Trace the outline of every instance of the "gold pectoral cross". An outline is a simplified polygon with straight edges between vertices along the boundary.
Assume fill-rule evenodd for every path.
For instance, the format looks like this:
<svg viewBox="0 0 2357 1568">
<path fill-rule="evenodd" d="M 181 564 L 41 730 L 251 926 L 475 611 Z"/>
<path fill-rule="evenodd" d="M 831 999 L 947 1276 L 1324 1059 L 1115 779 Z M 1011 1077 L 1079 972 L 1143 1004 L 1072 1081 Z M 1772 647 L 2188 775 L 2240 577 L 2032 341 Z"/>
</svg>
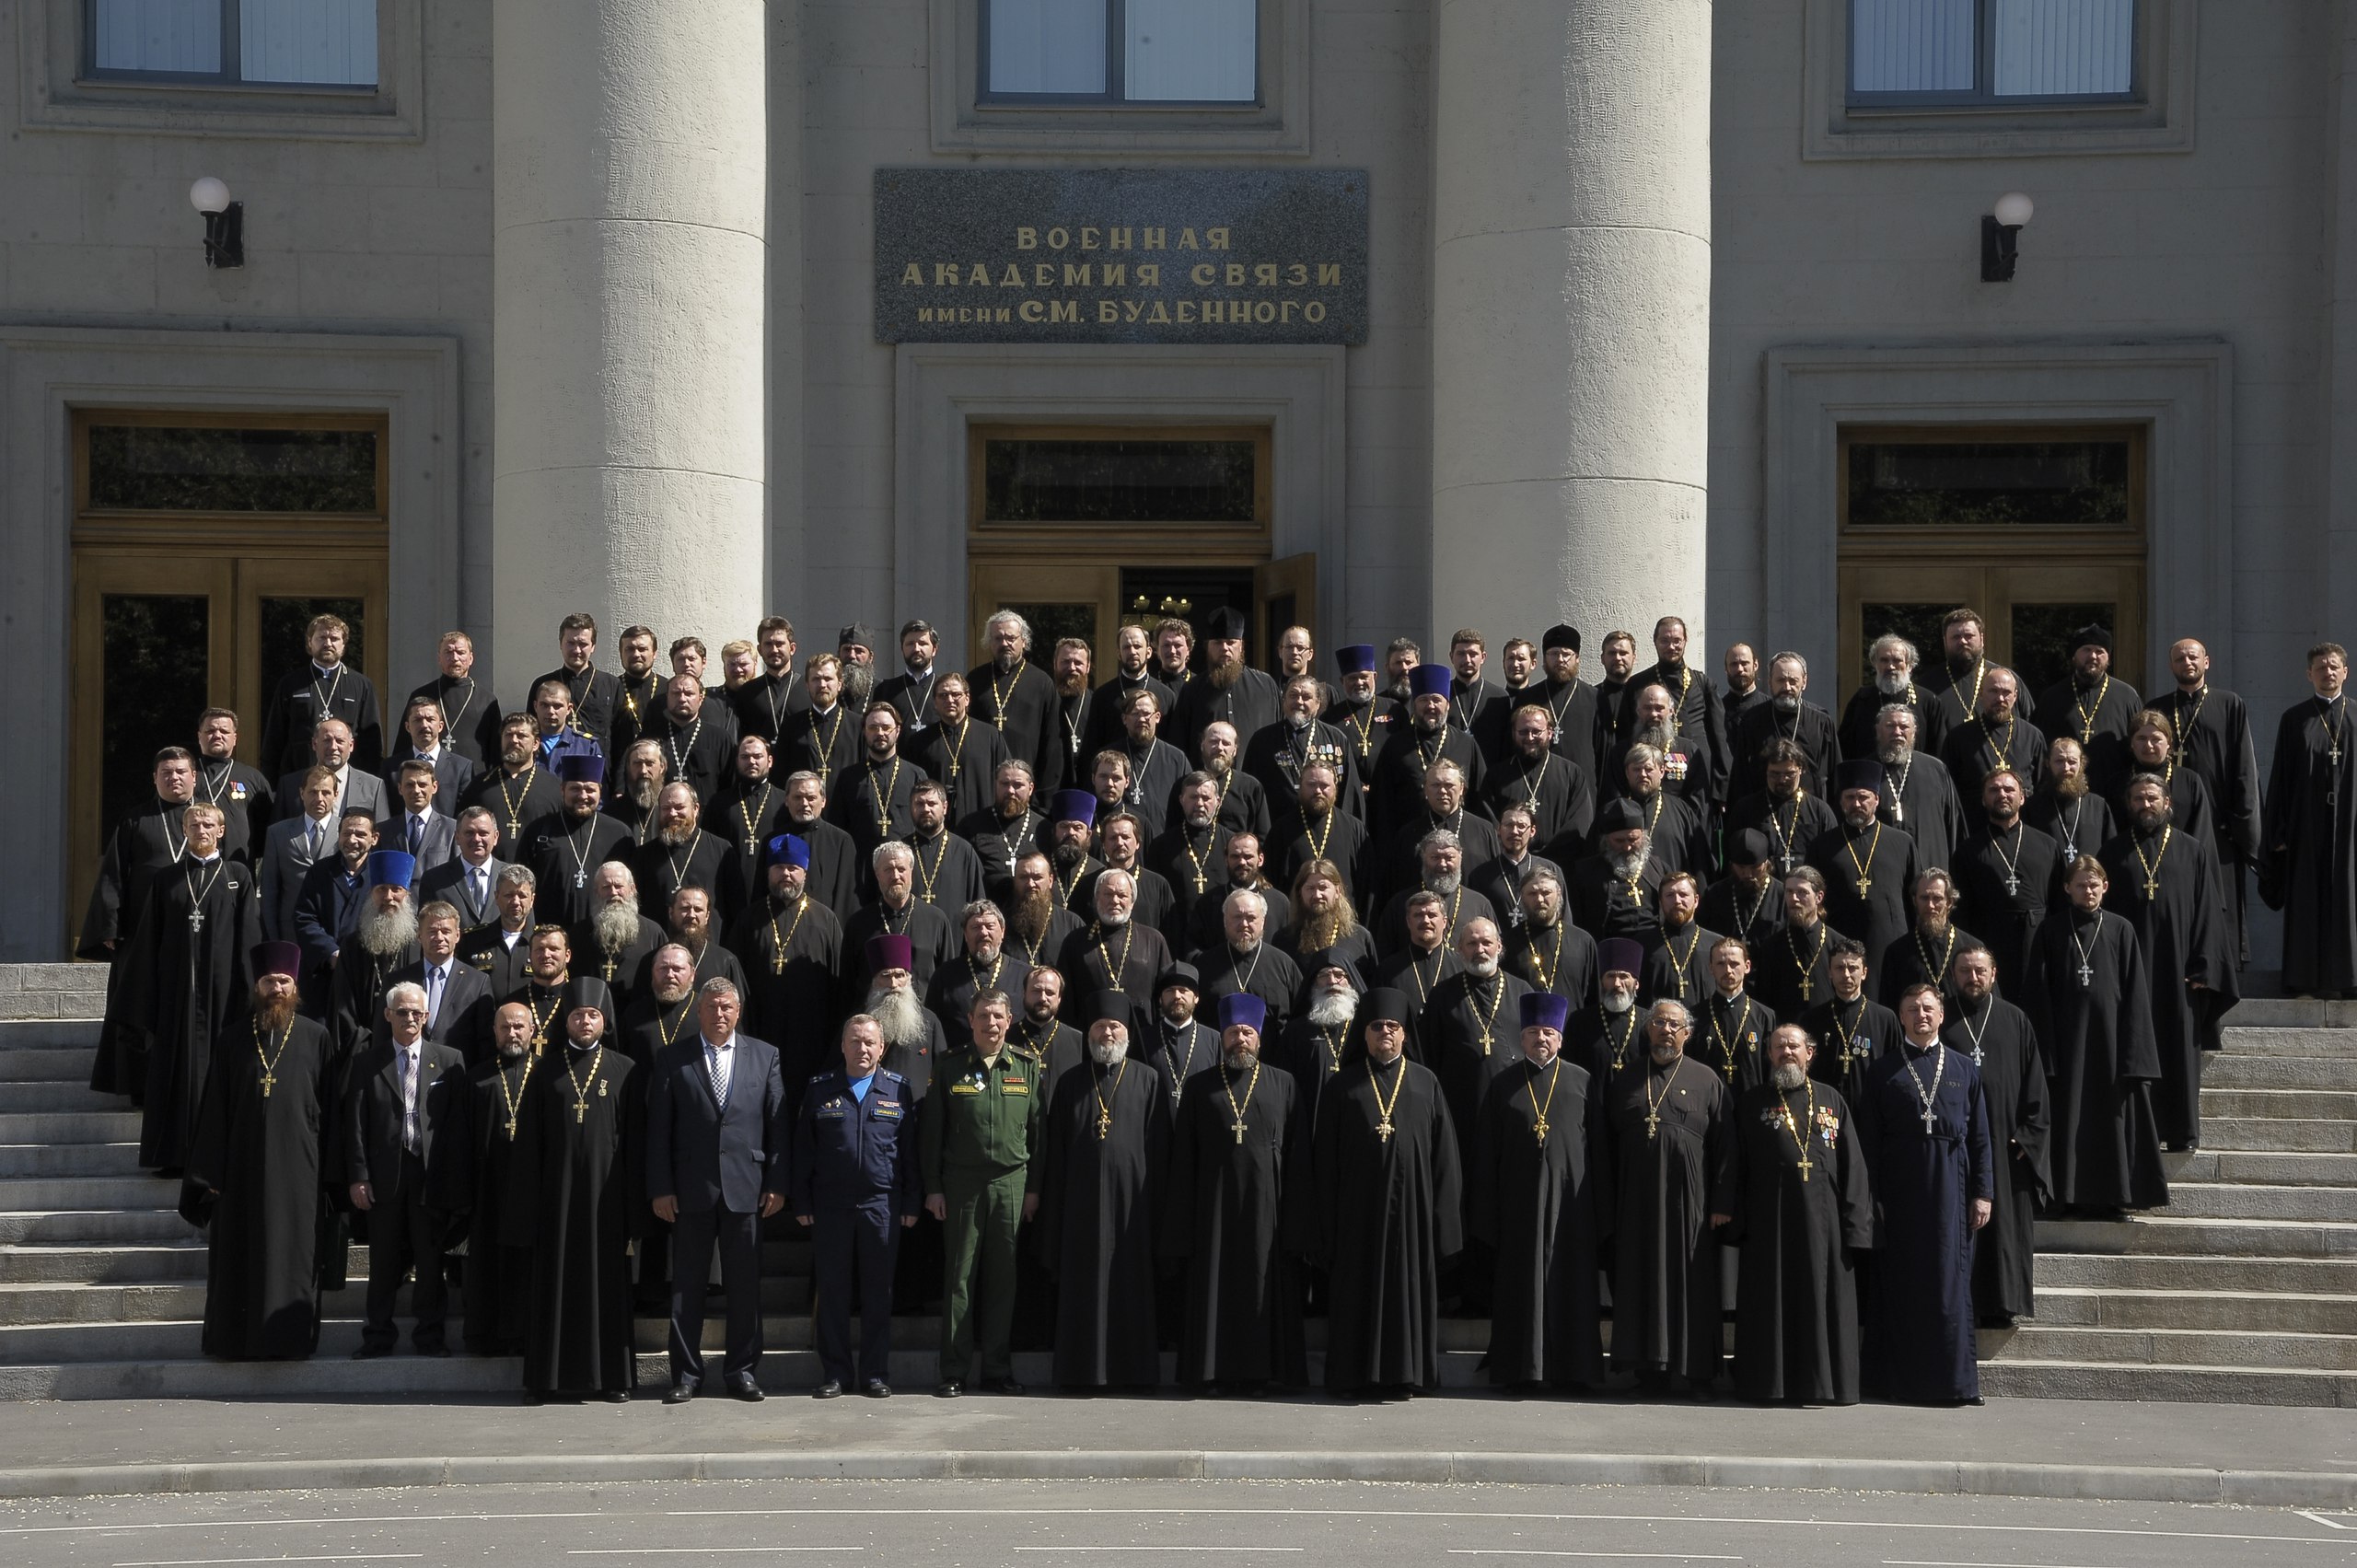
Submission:
<svg viewBox="0 0 2357 1568">
<path fill-rule="evenodd" d="M 1550 1126 L 1543 1115 L 1535 1121 L 1534 1131 L 1538 1143 L 1543 1145 L 1548 1136 Z"/>
<path fill-rule="evenodd" d="M 1240 1147 L 1243 1144 L 1248 1131 L 1247 1122 L 1240 1117 L 1230 1126 L 1237 1144 Z"/>
<path fill-rule="evenodd" d="M 1861 898 L 1868 895 L 1873 885 L 1871 877 L 1861 877 L 1855 883 L 1856 891 Z"/>
<path fill-rule="evenodd" d="M 1658 1136 L 1659 1116 L 1657 1109 L 1649 1109 L 1645 1119 L 1647 1138 L 1651 1141 Z"/>
<path fill-rule="evenodd" d="M 1380 1141 L 1387 1143 L 1396 1130 L 1392 1122 L 1387 1118 L 1378 1121 L 1376 1128 Z"/>
<path fill-rule="evenodd" d="M 1097 1132 L 1101 1141 L 1109 1139 L 1112 1122 L 1109 1109 L 1101 1109 L 1097 1120 Z"/>
<path fill-rule="evenodd" d="M 1805 1149 L 1798 1161 L 1798 1168 L 1804 1184 L 1808 1180 L 1813 1166 Z"/>
<path fill-rule="evenodd" d="M 274 1086 L 275 1077 L 273 1073 L 266 1071 L 259 1079 L 261 1094 L 265 1099 L 269 1098 Z"/>
</svg>

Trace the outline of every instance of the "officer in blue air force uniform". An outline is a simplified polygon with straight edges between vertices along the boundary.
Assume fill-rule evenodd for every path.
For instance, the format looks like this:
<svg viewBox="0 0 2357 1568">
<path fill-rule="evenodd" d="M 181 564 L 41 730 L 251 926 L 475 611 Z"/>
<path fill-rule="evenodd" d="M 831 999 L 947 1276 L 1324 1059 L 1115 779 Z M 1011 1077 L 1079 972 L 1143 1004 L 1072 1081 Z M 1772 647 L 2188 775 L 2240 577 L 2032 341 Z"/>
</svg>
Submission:
<svg viewBox="0 0 2357 1568">
<path fill-rule="evenodd" d="M 868 1398 L 888 1398 L 892 1289 L 899 1230 L 914 1225 L 923 1201 L 918 1171 L 916 1092 L 901 1075 L 880 1067 L 886 1050 L 880 1024 L 864 1013 L 847 1020 L 842 1037 L 842 1066 L 812 1076 L 805 1094 L 793 1151 L 792 1202 L 798 1223 L 810 1228 L 813 1245 L 815 1340 L 822 1369 L 818 1399 L 838 1398 L 854 1375 L 848 1331 L 854 1286 L 862 1312 L 857 1384 Z"/>
</svg>

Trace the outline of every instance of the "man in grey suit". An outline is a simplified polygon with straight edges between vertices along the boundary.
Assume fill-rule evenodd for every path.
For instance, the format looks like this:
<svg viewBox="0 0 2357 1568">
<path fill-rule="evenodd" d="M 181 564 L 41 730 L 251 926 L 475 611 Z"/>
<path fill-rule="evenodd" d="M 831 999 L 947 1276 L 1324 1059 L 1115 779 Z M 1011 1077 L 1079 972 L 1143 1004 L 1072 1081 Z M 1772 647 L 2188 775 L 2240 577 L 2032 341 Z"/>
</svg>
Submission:
<svg viewBox="0 0 2357 1568">
<path fill-rule="evenodd" d="M 495 894 L 499 875 L 510 865 L 493 854 L 498 840 L 498 819 L 489 809 L 476 805 L 459 812 L 455 823 L 455 854 L 421 876 L 417 894 L 422 901 L 445 900 L 458 910 L 463 933 L 470 933 L 496 921 L 500 913 Z"/>
<path fill-rule="evenodd" d="M 434 808 L 440 786 L 431 764 L 419 758 L 401 763 L 398 774 L 399 812 L 384 823 L 382 835 L 386 842 L 411 854 L 421 873 L 444 864 L 455 855 L 456 821 Z"/>
<path fill-rule="evenodd" d="M 366 808 L 379 823 L 391 814 L 391 798 L 380 777 L 352 766 L 354 740 L 350 727 L 340 718 L 321 719 L 313 731 L 311 745 L 315 766 L 326 767 L 337 779 L 338 794 L 335 809 L 340 816 L 346 808 Z M 276 796 L 283 814 L 290 817 L 302 808 L 297 803 L 297 793 L 304 772 L 290 772 L 280 779 Z"/>
<path fill-rule="evenodd" d="M 331 771 L 315 767 L 300 780 L 296 815 L 266 827 L 260 854 L 261 915 L 265 935 L 273 941 L 294 941 L 294 909 L 312 864 L 337 854 L 338 819 L 335 808 L 339 784 Z"/>
<path fill-rule="evenodd" d="M 399 766 L 414 758 L 431 765 L 439 784 L 435 799 L 447 805 L 459 801 L 477 775 L 475 764 L 447 743 L 443 703 L 429 689 L 412 694 L 401 726 L 405 739 L 396 747 L 385 778 L 398 795 Z"/>
<path fill-rule="evenodd" d="M 742 1001 L 733 981 L 715 976 L 699 990 L 699 1035 L 681 1039 L 657 1059 L 646 1101 L 646 1188 L 655 1215 L 673 1226 L 669 1355 L 674 1385 L 665 1402 L 684 1403 L 697 1396 L 705 1370 L 701 1349 L 706 1284 L 714 1244 L 719 1245 L 728 1318 L 723 1375 L 729 1394 L 754 1402 L 763 1398 L 756 1374 L 761 1348 L 759 1223 L 782 1211 L 790 1179 L 786 1104 L 777 1052 L 772 1045 L 737 1033 Z"/>
</svg>

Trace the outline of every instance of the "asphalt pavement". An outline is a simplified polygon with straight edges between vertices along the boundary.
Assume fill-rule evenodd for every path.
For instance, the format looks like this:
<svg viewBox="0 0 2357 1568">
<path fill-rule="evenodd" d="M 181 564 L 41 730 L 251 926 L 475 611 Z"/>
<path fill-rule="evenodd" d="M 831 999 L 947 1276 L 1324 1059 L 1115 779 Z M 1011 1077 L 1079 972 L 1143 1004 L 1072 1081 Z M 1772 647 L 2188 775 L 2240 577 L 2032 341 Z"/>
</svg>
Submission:
<svg viewBox="0 0 2357 1568">
<path fill-rule="evenodd" d="M 494 1561 L 510 1568 L 596 1568 L 600 1562 L 845 1562 L 1051 1568 L 1059 1563 L 1248 1562 L 1341 1568 L 1425 1563 L 1526 1568 L 1548 1562 L 1750 1563 L 1813 1568 L 2317 1568 L 2357 1561 L 2357 1517 L 2271 1509 L 2058 1500 L 1929 1498 L 1856 1493 L 1494 1485 L 1407 1486 L 1342 1482 L 692 1482 L 496 1487 L 449 1493 L 362 1492 L 45 1501 L 0 1504 L 0 1559 L 28 1568 L 232 1568 L 289 1562 L 426 1568 Z"/>
</svg>

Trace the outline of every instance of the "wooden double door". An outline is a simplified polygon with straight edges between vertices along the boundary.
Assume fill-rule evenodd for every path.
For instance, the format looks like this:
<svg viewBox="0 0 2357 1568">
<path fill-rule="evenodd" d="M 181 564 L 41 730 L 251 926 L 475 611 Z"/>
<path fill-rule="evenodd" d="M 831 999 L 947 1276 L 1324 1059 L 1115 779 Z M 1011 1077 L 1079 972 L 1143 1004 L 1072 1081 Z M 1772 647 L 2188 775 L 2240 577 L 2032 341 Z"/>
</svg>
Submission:
<svg viewBox="0 0 2357 1568">
<path fill-rule="evenodd" d="M 1291 625 L 1304 625 L 1317 636 L 1317 557 L 1310 553 L 1276 560 L 1188 559 L 1182 553 L 1141 552 L 1137 540 L 1115 534 L 1043 556 L 975 561 L 970 567 L 970 660 L 977 665 L 988 657 L 982 628 L 991 615 L 1008 608 L 1026 617 L 1034 629 L 1034 658 L 1045 663 L 1058 639 L 1075 636 L 1089 643 L 1099 679 L 1113 667 L 1118 633 L 1123 624 L 1152 626 L 1168 617 L 1190 621 L 1200 643 L 1202 621 L 1215 609 L 1235 609 L 1247 616 L 1247 662 L 1271 668 L 1276 635 Z"/>
<path fill-rule="evenodd" d="M 2026 690 L 2033 693 L 2064 678 L 2079 628 L 2100 623 L 2112 633 L 2114 674 L 2141 691 L 2146 688 L 2146 596 L 2142 559 L 2053 558 L 1996 563 L 1984 558 L 1920 555 L 1891 559 L 1843 561 L 1840 570 L 1840 691 L 1842 702 L 1867 679 L 1867 654 L 1875 639 L 1894 632 L 1915 644 L 1926 668 L 1935 668 L 1942 656 L 1941 622 L 1953 609 L 1969 605 L 1986 619 L 1987 657 L 2019 671 Z"/>
</svg>

